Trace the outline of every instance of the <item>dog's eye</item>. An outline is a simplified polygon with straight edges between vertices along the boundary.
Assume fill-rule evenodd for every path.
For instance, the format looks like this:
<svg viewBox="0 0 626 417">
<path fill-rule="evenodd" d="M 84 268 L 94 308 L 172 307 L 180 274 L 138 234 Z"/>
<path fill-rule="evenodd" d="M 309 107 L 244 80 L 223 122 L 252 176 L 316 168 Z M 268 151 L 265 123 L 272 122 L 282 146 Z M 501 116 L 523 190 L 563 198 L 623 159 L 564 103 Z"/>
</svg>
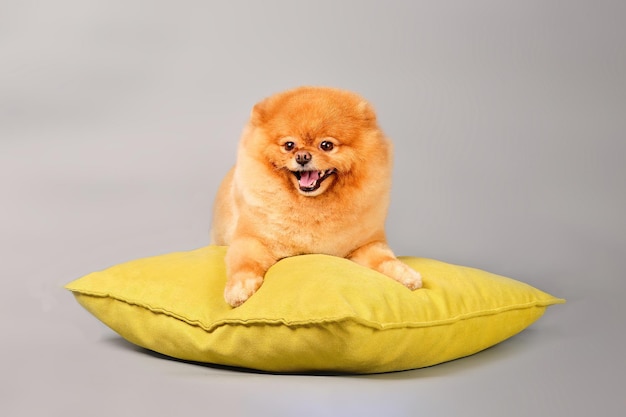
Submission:
<svg viewBox="0 0 626 417">
<path fill-rule="evenodd" d="M 320 149 L 321 149 L 326 152 L 330 151 L 334 148 L 334 144 L 332 142 L 328 141 L 324 141 L 320 143 Z"/>
<path fill-rule="evenodd" d="M 283 146 L 286 151 L 290 151 L 294 149 L 295 147 L 295 143 L 290 141 L 283 143 Z"/>
</svg>

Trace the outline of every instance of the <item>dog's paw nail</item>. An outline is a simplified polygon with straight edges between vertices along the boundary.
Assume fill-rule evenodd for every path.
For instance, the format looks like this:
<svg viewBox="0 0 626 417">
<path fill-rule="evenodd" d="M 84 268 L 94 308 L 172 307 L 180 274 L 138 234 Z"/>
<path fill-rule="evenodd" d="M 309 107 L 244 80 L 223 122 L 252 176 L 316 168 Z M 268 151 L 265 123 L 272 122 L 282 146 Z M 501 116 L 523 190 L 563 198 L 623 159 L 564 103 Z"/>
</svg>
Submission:
<svg viewBox="0 0 626 417">
<path fill-rule="evenodd" d="M 238 307 L 248 300 L 257 290 L 261 285 L 263 281 L 263 277 L 253 277 L 253 278 L 230 280 L 227 284 L 224 291 L 224 298 L 227 303 L 233 307 Z"/>
<path fill-rule="evenodd" d="M 421 288 L 422 288 L 422 282 L 420 274 L 416 272 L 417 276 L 405 282 L 404 285 L 411 290 L 415 290 Z"/>
<path fill-rule="evenodd" d="M 414 270 L 407 265 L 395 259 L 383 263 L 381 266 L 380 272 L 394 279 L 409 289 L 414 290 L 422 287 L 422 279 L 420 273 Z"/>
</svg>

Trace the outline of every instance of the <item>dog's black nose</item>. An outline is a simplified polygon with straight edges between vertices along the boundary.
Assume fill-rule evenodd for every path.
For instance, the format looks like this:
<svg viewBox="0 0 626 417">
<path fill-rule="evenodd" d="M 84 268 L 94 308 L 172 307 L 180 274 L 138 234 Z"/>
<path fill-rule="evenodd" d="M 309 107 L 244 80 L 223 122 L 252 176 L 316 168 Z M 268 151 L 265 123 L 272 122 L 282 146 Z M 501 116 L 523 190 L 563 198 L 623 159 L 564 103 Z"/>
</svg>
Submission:
<svg viewBox="0 0 626 417">
<path fill-rule="evenodd" d="M 311 159 L 312 158 L 311 154 L 307 151 L 298 151 L 295 156 L 296 160 L 297 163 L 303 166 L 307 164 Z"/>
</svg>

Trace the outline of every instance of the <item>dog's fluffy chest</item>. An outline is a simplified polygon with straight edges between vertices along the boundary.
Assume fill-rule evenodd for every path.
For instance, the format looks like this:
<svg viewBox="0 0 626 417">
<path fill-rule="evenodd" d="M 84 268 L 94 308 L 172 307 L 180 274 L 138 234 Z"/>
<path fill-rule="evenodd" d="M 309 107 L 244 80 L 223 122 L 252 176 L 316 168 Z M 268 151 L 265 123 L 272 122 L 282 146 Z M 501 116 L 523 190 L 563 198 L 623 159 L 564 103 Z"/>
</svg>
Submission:
<svg viewBox="0 0 626 417">
<path fill-rule="evenodd" d="M 310 201 L 306 199 L 293 205 L 277 207 L 278 201 L 269 200 L 265 204 L 249 206 L 241 213 L 246 217 L 245 223 L 254 228 L 257 235 L 282 256 L 289 256 L 308 253 L 321 253 L 344 257 L 353 250 L 355 246 L 367 233 L 363 230 L 358 218 L 358 210 L 353 210 L 350 215 L 354 221 L 346 223 L 344 211 L 339 212 L 331 207 L 325 207 L 317 201 Z"/>
</svg>

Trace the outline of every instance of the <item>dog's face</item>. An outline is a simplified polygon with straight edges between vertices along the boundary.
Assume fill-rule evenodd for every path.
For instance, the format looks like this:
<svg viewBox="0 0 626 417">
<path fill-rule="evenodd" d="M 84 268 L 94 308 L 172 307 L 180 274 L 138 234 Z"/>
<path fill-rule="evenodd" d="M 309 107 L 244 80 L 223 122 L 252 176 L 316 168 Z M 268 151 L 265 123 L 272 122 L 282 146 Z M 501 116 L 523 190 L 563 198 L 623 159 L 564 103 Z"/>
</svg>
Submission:
<svg viewBox="0 0 626 417">
<path fill-rule="evenodd" d="M 259 160 L 269 163 L 278 177 L 289 183 L 292 191 L 308 197 L 319 196 L 334 187 L 358 182 L 367 170 L 378 165 L 381 159 L 386 163 L 388 156 L 388 144 L 378 128 L 374 112 L 366 101 L 354 93 L 327 88 L 303 87 L 268 98 L 256 105 L 253 110 L 250 123 L 251 132 L 248 151 L 254 152 Z"/>
<path fill-rule="evenodd" d="M 332 152 L 337 153 L 340 143 L 336 138 L 330 137 L 316 138 L 309 140 L 288 136 L 279 141 L 280 150 L 283 155 L 275 159 L 274 167 L 288 170 L 291 174 L 290 179 L 295 187 L 302 195 L 313 196 L 321 194 L 330 187 L 338 174 L 337 165 L 330 154 Z"/>
</svg>

